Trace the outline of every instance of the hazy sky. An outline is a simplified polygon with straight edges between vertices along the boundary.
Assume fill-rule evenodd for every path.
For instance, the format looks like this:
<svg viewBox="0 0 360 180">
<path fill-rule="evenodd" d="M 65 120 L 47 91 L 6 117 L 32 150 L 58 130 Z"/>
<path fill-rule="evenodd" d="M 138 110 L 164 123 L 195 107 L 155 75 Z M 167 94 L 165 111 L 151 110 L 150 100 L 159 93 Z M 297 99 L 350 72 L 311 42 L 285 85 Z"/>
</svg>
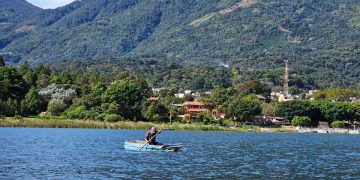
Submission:
<svg viewBox="0 0 360 180">
<path fill-rule="evenodd" d="M 46 9 L 52 9 L 62 6 L 66 5 L 76 0 L 26 0 L 36 6 Z"/>
</svg>

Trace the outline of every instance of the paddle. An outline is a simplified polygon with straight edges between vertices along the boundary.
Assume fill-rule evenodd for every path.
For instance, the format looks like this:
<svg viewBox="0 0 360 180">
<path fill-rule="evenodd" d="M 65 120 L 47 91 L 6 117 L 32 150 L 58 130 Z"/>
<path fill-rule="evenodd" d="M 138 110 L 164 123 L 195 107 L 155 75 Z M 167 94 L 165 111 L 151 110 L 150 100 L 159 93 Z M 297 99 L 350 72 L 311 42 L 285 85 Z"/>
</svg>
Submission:
<svg viewBox="0 0 360 180">
<path fill-rule="evenodd" d="M 150 141 L 151 143 L 151 140 L 155 138 L 157 134 L 159 134 L 162 130 L 163 129 L 159 130 L 149 141 L 148 139 L 148 142 L 143 145 L 139 151 L 141 151 Z"/>
</svg>

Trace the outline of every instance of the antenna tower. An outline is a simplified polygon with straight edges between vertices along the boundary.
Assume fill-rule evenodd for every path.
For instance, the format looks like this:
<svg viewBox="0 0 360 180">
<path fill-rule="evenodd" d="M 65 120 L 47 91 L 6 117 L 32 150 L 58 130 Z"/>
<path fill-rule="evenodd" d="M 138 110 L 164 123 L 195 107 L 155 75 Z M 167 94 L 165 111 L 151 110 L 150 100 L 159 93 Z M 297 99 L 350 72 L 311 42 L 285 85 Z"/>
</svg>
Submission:
<svg viewBox="0 0 360 180">
<path fill-rule="evenodd" d="M 288 65 L 288 60 L 286 59 L 284 59 L 285 66 L 285 70 L 284 83 L 284 95 L 285 95 L 287 96 L 289 92 L 288 90 L 289 86 L 288 84 L 289 80 Z"/>
</svg>

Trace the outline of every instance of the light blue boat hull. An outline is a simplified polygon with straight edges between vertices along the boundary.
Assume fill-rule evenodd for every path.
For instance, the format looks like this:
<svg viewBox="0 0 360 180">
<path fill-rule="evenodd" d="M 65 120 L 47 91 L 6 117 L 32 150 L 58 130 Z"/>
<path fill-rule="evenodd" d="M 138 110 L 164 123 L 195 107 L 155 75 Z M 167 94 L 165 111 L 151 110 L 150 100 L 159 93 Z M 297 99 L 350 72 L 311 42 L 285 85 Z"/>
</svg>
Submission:
<svg viewBox="0 0 360 180">
<path fill-rule="evenodd" d="M 147 152 L 156 151 L 171 151 L 176 152 L 180 151 L 180 150 L 182 146 L 181 144 L 170 144 L 158 145 L 154 145 L 146 144 L 145 146 L 145 141 L 136 140 L 133 140 L 129 141 L 125 141 L 124 146 L 126 150 L 135 151 Z"/>
</svg>

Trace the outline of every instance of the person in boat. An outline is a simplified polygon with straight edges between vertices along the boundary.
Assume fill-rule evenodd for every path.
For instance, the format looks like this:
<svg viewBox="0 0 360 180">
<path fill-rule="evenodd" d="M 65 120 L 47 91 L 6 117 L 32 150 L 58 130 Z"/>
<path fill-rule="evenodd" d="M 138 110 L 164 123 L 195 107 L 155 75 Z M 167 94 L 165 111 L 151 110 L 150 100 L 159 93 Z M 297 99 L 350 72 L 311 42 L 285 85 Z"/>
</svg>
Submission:
<svg viewBox="0 0 360 180">
<path fill-rule="evenodd" d="M 157 145 L 162 144 L 157 142 L 156 141 L 156 135 L 159 134 L 160 134 L 161 130 L 159 131 L 157 131 L 155 127 L 152 127 L 149 132 L 148 130 L 145 136 L 145 142 L 150 144 L 153 145 Z"/>
</svg>

